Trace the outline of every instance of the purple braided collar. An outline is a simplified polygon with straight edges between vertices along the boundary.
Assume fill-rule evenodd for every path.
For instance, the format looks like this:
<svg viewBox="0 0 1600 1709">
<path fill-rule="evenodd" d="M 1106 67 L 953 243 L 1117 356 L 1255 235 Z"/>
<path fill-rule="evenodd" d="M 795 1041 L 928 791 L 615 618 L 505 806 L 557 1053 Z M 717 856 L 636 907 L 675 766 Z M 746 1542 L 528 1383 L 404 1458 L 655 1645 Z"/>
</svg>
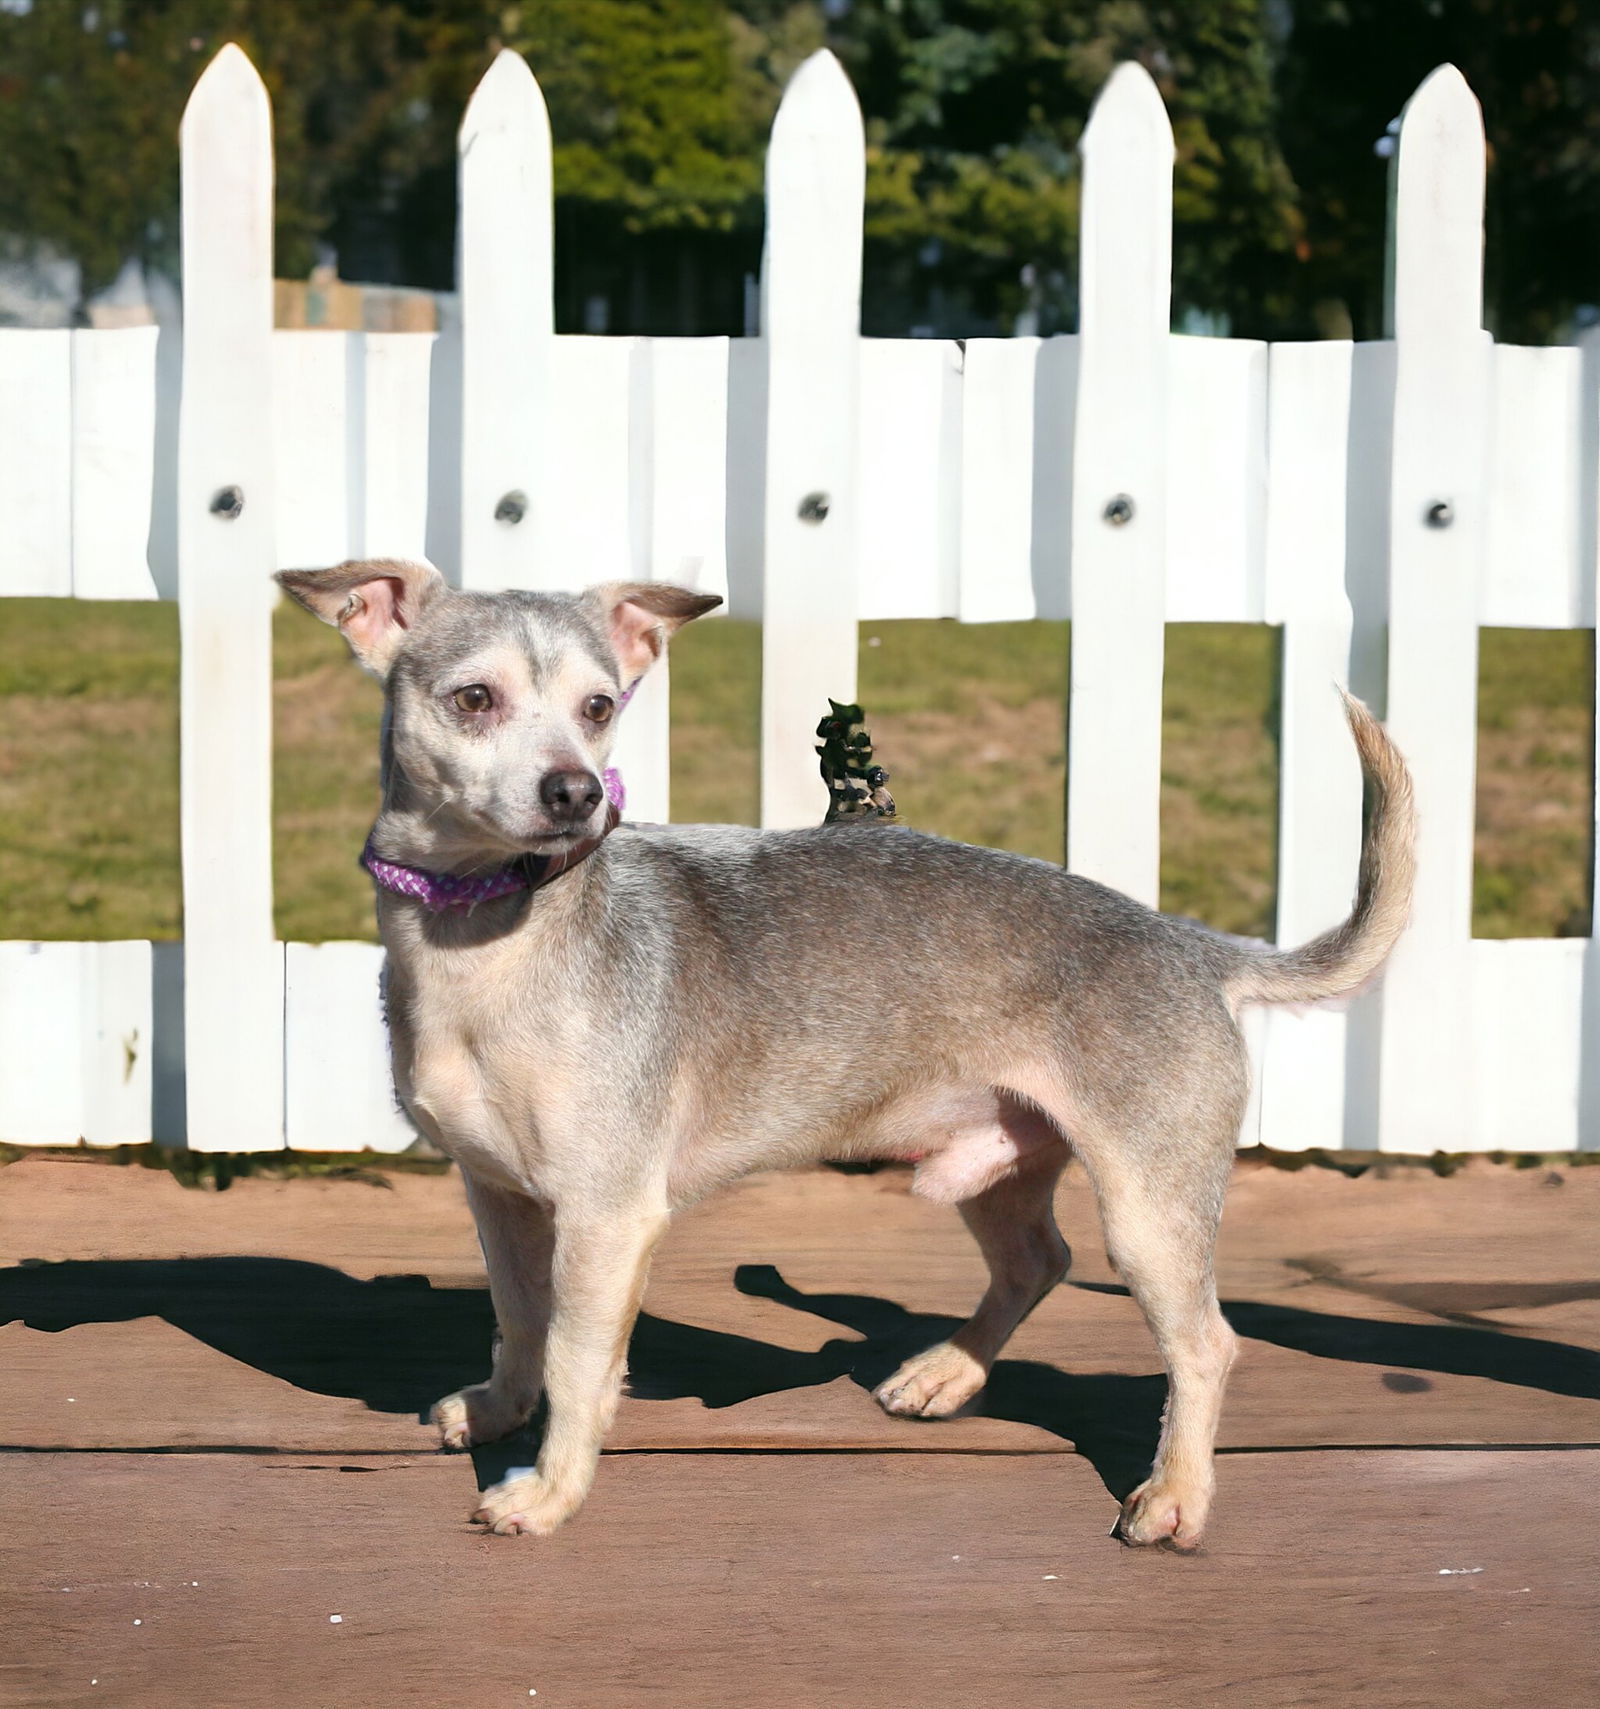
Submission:
<svg viewBox="0 0 1600 1709">
<path fill-rule="evenodd" d="M 468 912 L 481 903 L 524 890 L 537 890 L 590 855 L 620 822 L 627 794 L 619 771 L 608 767 L 602 774 L 608 809 L 605 824 L 599 835 L 552 856 L 526 855 L 495 871 L 479 875 L 461 876 L 437 873 L 384 860 L 375 853 L 370 836 L 358 861 L 380 888 L 417 900 L 434 913 L 455 909 Z M 638 678 L 619 696 L 618 709 L 626 706 L 638 685 Z"/>
</svg>

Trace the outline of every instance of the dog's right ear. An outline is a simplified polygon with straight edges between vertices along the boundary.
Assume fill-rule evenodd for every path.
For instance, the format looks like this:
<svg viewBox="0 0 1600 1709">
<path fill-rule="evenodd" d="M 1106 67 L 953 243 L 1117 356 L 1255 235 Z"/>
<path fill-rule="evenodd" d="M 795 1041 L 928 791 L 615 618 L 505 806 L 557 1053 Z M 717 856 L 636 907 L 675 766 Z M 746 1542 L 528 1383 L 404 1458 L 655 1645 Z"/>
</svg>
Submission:
<svg viewBox="0 0 1600 1709">
<path fill-rule="evenodd" d="M 282 570 L 274 577 L 291 597 L 323 621 L 339 629 L 360 664 L 380 680 L 386 676 L 406 633 L 432 601 L 446 589 L 439 571 L 425 562 L 377 559 L 347 562 L 325 570 Z"/>
</svg>

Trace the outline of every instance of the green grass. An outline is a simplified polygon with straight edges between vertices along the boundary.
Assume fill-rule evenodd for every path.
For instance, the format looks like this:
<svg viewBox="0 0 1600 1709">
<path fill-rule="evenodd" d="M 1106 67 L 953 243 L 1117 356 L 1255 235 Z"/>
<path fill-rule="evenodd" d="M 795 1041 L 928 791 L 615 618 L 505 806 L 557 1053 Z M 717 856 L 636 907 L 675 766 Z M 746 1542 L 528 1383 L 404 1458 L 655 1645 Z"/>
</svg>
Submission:
<svg viewBox="0 0 1600 1709">
<path fill-rule="evenodd" d="M 172 605 L 10 599 L 0 614 L 0 937 L 95 939 L 181 935 L 177 800 L 177 613 Z M 1067 626 L 1055 622 L 978 626 L 910 621 L 863 625 L 858 695 L 906 822 L 955 837 L 1058 860 L 1063 840 Z M 1475 931 L 1484 936 L 1536 936 L 1588 931 L 1594 650 L 1589 632 L 1489 631 L 1482 636 Z M 1275 864 L 1277 632 L 1260 626 L 1192 625 L 1168 629 L 1164 726 L 1162 904 L 1234 931 L 1270 932 Z M 372 936 L 370 891 L 354 860 L 376 805 L 379 690 L 349 663 L 337 635 L 286 605 L 275 617 L 274 847 L 279 934 L 300 941 Z M 757 801 L 756 733 L 760 636 L 755 625 L 716 619 L 685 630 L 673 652 L 673 817 L 753 823 Z"/>
<path fill-rule="evenodd" d="M 177 610 L 173 604 L 120 604 L 44 599 L 0 601 L 0 936 L 101 940 L 180 935 L 178 783 Z"/>
<path fill-rule="evenodd" d="M 1474 921 L 1478 936 L 1587 935 L 1590 929 L 1594 754 L 1594 631 L 1485 630 L 1481 646 Z"/>
</svg>

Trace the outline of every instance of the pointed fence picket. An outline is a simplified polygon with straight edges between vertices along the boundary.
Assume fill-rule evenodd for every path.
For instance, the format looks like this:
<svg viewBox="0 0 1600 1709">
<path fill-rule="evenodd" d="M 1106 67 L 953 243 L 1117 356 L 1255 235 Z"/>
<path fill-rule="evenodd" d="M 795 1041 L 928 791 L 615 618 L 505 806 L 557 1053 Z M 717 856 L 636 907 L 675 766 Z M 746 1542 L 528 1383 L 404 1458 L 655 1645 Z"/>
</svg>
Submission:
<svg viewBox="0 0 1600 1709">
<path fill-rule="evenodd" d="M 860 307 L 865 148 L 859 108 L 843 69 L 831 53 L 821 49 L 803 64 L 787 88 L 774 123 L 767 165 L 768 220 L 762 275 L 762 334 L 766 364 L 765 481 L 762 571 L 761 823 L 775 828 L 819 822 L 828 804 L 809 738 L 830 697 L 845 703 L 855 699 L 860 519 L 858 493 Z"/>
<path fill-rule="evenodd" d="M 1073 463 L 1071 540 L 1072 631 L 1068 721 L 1067 863 L 1071 868 L 1155 906 L 1159 898 L 1161 701 L 1166 605 L 1168 375 L 1170 338 L 1172 132 L 1164 106 L 1148 72 L 1132 63 L 1119 66 L 1097 100 L 1083 137 L 1084 177 L 1080 242 L 1080 320 Z"/>
<path fill-rule="evenodd" d="M 185 321 L 177 477 L 181 725 L 180 748 L 184 921 L 184 1020 L 188 1146 L 208 1150 L 260 1150 L 283 1145 L 283 953 L 274 932 L 271 842 L 271 575 L 276 566 L 271 430 L 273 337 L 271 120 L 266 89 L 243 52 L 229 44 L 202 74 L 186 110 L 181 131 Z"/>
<path fill-rule="evenodd" d="M 271 331 L 270 115 L 255 71 L 230 47 L 196 85 L 184 129 L 184 329 L 0 333 L 0 594 L 180 599 L 185 942 L 0 944 L 0 1142 L 110 1144 L 160 1138 L 208 1148 L 401 1149 L 412 1135 L 389 1096 L 376 945 L 276 943 L 270 858 L 269 571 L 358 555 L 429 556 L 462 587 L 543 589 L 652 578 L 725 594 L 735 614 L 763 618 L 762 823 L 811 824 L 824 808 L 809 737 L 828 699 L 854 696 L 859 619 L 1071 617 L 1069 864 L 1153 902 L 1158 891 L 1161 686 L 1165 624 L 1229 620 L 1282 628 L 1277 940 L 1303 942 L 1346 912 L 1358 857 L 1362 789 L 1334 685 L 1347 684 L 1383 710 L 1415 769 L 1423 821 L 1416 920 L 1381 991 L 1339 1011 L 1253 1017 L 1257 1088 L 1242 1137 L 1280 1147 L 1554 1150 L 1600 1146 L 1600 938 L 1473 942 L 1470 928 L 1477 626 L 1593 627 L 1600 546 L 1600 335 L 1576 350 L 1495 348 L 1481 329 L 1482 129 L 1472 92 L 1450 67 L 1431 76 L 1406 109 L 1396 163 L 1392 341 L 1304 345 L 1174 337 L 1169 325 L 1172 133 L 1155 86 L 1139 67 L 1121 67 L 1102 92 L 1083 140 L 1082 329 L 1070 338 L 863 341 L 859 336 L 864 157 L 860 111 L 838 62 L 818 53 L 793 78 L 772 131 L 760 336 L 735 340 L 568 337 L 553 333 L 550 125 L 533 71 L 513 53 L 495 59 L 461 125 L 461 297 L 443 299 L 437 335 Z M 668 690 L 663 670 L 642 689 L 618 733 L 634 818 L 669 816 Z"/>
<path fill-rule="evenodd" d="M 550 455 L 557 442 L 552 416 L 553 310 L 551 141 L 547 109 L 536 79 L 521 55 L 502 49 L 469 102 L 461 127 L 459 284 L 462 298 L 460 586 L 484 589 L 561 587 L 563 571 L 547 547 L 552 510 L 560 490 L 550 476 Z"/>
<path fill-rule="evenodd" d="M 1402 1132 L 1428 1150 L 1445 1149 L 1473 1124 L 1471 931 L 1478 626 L 1488 525 L 1486 487 L 1491 349 L 1482 325 L 1484 146 L 1479 106 L 1458 71 L 1445 66 L 1425 80 L 1403 113 L 1396 156 L 1392 302 L 1396 360 L 1390 502 L 1387 722 L 1413 769 L 1418 815 L 1418 885 L 1410 928 L 1390 964 L 1380 999 L 1380 1142 L 1397 1149 Z"/>
</svg>

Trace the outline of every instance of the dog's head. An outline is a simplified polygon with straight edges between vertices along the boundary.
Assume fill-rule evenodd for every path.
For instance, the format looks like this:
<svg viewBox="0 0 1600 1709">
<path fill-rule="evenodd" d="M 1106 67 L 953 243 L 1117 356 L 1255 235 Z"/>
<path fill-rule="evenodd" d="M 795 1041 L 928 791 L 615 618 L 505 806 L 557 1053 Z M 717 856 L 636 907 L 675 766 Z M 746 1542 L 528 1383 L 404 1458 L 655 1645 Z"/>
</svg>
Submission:
<svg viewBox="0 0 1600 1709">
<path fill-rule="evenodd" d="M 721 603 L 719 598 L 665 584 L 612 582 L 578 595 L 517 592 L 490 594 L 451 590 L 431 564 L 370 559 L 321 570 L 283 570 L 276 579 L 295 600 L 343 634 L 357 660 L 384 684 L 386 697 L 385 804 L 421 817 L 440 852 L 451 858 L 559 853 L 602 831 L 606 809 L 601 777 L 622 698 L 663 652 L 672 632 Z"/>
</svg>

